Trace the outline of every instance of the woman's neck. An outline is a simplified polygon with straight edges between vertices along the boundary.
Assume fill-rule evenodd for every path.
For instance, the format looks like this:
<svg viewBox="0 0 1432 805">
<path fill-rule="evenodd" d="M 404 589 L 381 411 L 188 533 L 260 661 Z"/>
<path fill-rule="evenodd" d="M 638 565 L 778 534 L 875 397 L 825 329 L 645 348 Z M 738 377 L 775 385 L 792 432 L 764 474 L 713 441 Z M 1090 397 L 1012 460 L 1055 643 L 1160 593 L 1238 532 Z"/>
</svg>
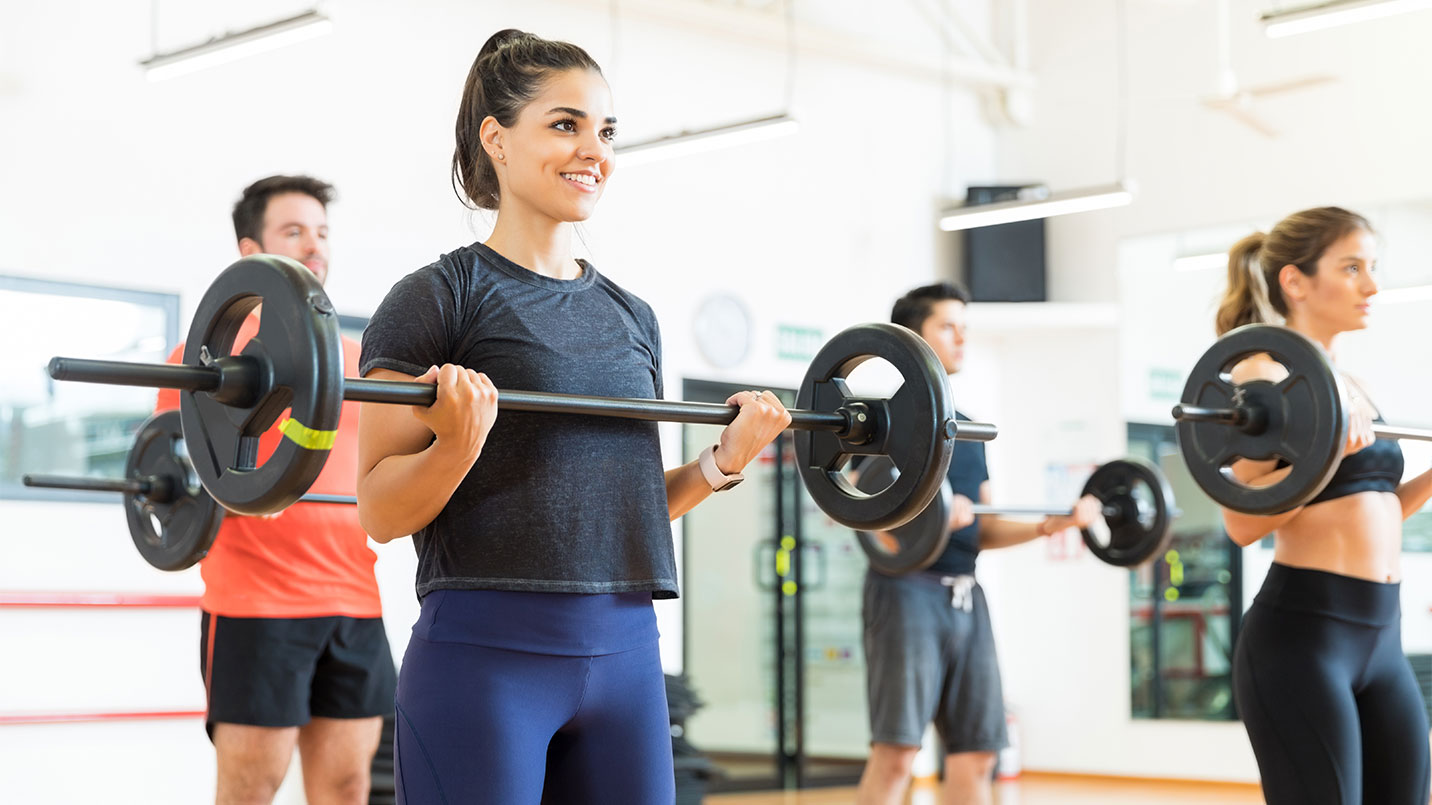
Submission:
<svg viewBox="0 0 1432 805">
<path fill-rule="evenodd" d="M 1331 357 L 1335 358 L 1334 342 L 1340 331 L 1318 323 L 1291 317 L 1285 321 L 1288 327 L 1322 346 Z"/>
<path fill-rule="evenodd" d="M 521 215 L 499 209 L 497 220 L 491 235 L 485 242 L 487 246 L 518 265 L 541 275 L 562 280 L 571 280 L 580 276 L 583 269 L 571 255 L 571 229 L 562 222 L 536 215 Z"/>
</svg>

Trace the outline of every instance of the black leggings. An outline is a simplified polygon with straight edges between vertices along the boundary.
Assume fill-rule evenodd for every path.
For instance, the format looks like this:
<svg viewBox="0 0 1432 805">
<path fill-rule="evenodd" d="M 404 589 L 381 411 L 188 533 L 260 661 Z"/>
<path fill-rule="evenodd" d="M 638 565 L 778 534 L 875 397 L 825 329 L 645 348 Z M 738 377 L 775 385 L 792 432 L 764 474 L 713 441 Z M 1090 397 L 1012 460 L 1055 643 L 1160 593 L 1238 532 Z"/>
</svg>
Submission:
<svg viewBox="0 0 1432 805">
<path fill-rule="evenodd" d="M 1401 647 L 1399 584 L 1385 584 L 1319 571 L 1274 564 L 1244 622 L 1234 656 L 1233 677 L 1235 698 L 1259 765 L 1264 795 L 1269 805 L 1427 805 L 1429 798 L 1429 728 L 1423 697 Z"/>
</svg>

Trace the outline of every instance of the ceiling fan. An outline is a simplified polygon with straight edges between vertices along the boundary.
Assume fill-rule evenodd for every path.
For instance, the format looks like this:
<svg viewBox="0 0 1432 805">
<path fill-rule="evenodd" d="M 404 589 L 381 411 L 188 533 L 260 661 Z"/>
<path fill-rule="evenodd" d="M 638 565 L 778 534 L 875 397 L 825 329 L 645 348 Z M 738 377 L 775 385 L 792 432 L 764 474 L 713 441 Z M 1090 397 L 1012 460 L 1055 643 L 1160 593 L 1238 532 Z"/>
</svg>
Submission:
<svg viewBox="0 0 1432 805">
<path fill-rule="evenodd" d="M 1338 79 L 1329 75 L 1312 75 L 1269 84 L 1248 87 L 1240 86 L 1232 64 L 1229 0 L 1218 0 L 1218 94 L 1200 99 L 1203 105 L 1213 110 L 1225 113 L 1239 122 L 1270 138 L 1276 138 L 1280 133 L 1254 110 L 1254 105 L 1259 99 L 1334 83 Z"/>
</svg>

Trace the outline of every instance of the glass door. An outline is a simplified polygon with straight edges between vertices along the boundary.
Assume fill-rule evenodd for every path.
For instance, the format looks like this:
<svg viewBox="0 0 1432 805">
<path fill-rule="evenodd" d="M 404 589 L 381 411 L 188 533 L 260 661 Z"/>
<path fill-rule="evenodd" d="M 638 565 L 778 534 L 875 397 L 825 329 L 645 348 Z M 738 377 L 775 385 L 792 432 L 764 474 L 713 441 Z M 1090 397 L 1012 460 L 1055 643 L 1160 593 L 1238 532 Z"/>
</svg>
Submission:
<svg viewBox="0 0 1432 805">
<path fill-rule="evenodd" d="M 787 584 L 783 592 L 791 604 L 795 635 L 790 655 L 795 683 L 794 744 L 797 786 L 852 785 L 858 781 L 869 748 L 861 613 L 864 578 L 868 564 L 851 530 L 832 521 L 809 496 L 794 464 L 793 439 L 787 435 L 786 483 L 790 493 L 789 545 L 793 551 L 793 585 Z"/>
<path fill-rule="evenodd" d="M 785 778 L 780 705 L 783 635 L 782 599 L 772 592 L 772 565 L 782 489 L 773 446 L 746 468 L 742 486 L 711 497 L 683 518 L 683 619 L 684 671 L 693 693 L 704 705 L 687 720 L 684 738 L 708 756 L 721 772 L 712 790 L 758 790 L 784 787 Z M 717 443 L 722 425 L 683 424 L 683 461 L 691 462 L 708 446 Z M 702 402 L 723 402 L 732 394 L 747 387 L 686 380 L 682 398 Z"/>
<path fill-rule="evenodd" d="M 795 465 L 793 435 L 788 431 L 746 469 L 746 482 L 732 493 L 714 496 L 684 518 L 684 623 L 685 667 L 691 686 L 706 705 L 687 721 L 687 739 L 713 759 L 724 775 L 715 790 L 743 790 L 853 784 L 859 777 L 868 750 L 860 611 L 866 562 L 850 530 L 833 523 L 809 498 Z M 690 461 L 719 438 L 720 426 L 688 425 L 684 427 L 683 460 Z M 686 381 L 683 397 L 690 400 L 720 402 L 747 386 Z M 794 405 L 794 391 L 777 389 L 786 405 Z"/>
</svg>

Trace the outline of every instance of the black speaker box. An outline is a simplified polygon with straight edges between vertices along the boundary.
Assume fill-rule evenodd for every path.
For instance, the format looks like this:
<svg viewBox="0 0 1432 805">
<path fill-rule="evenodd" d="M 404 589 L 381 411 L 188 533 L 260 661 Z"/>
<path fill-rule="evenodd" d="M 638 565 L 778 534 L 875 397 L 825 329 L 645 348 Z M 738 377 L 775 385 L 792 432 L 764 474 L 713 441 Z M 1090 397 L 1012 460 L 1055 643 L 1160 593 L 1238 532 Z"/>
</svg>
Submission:
<svg viewBox="0 0 1432 805">
<path fill-rule="evenodd" d="M 1005 302 L 1041 302 L 1046 300 L 1045 228 L 1043 218 L 971 229 L 963 232 L 963 258 L 965 281 L 974 301 Z M 971 186 L 967 188 L 966 206 L 972 206 L 1017 200 L 1021 186 Z"/>
</svg>

